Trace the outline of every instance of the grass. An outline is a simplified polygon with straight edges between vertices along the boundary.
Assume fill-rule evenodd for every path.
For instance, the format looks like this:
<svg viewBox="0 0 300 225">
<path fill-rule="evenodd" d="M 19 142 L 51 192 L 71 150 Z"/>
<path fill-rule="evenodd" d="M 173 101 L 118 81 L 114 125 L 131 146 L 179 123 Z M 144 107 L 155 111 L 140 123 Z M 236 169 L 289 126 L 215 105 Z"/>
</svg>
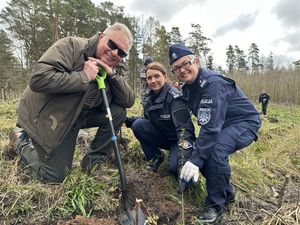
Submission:
<svg viewBox="0 0 300 225">
<path fill-rule="evenodd" d="M 6 160 L 1 154 L 0 161 L 0 221 L 9 221 L 13 223 L 37 223 L 49 218 L 47 222 L 56 221 L 61 218 L 66 219 L 71 218 L 77 214 L 87 217 L 98 214 L 114 215 L 119 203 L 117 190 L 118 184 L 118 172 L 109 165 L 105 165 L 100 175 L 101 179 L 97 176 L 84 174 L 80 170 L 79 162 L 84 151 L 82 146 L 77 146 L 73 169 L 71 173 L 61 185 L 49 185 L 41 183 L 26 167 L 22 167 L 18 158 L 13 160 Z M 239 191 L 239 198 L 244 199 L 249 193 L 263 199 L 268 199 L 272 194 L 272 187 L 281 187 L 287 176 L 299 181 L 300 161 L 300 107 L 271 104 L 268 110 L 268 115 L 262 118 L 263 125 L 259 133 L 259 140 L 243 150 L 239 151 L 230 157 L 232 169 L 232 182 Z M 0 153 L 4 151 L 8 142 L 9 131 L 16 125 L 16 102 L 0 102 Z M 132 168 L 139 168 L 143 163 L 139 142 L 133 136 L 132 132 L 123 132 L 122 136 L 130 142 L 121 144 L 127 148 L 123 156 L 126 167 L 129 163 Z M 197 187 L 188 194 L 188 198 L 202 204 L 205 196 L 205 181 L 202 177 Z M 137 103 L 129 110 L 128 115 L 141 115 L 141 105 Z M 300 215 L 294 212 L 295 208 L 289 207 L 291 217 L 285 221 L 291 220 Z M 174 186 L 174 181 L 168 178 L 170 189 Z M 180 203 L 180 199 L 176 199 L 171 191 L 169 196 Z M 269 221 L 276 219 L 272 215 L 268 217 Z"/>
<path fill-rule="evenodd" d="M 235 154 L 231 158 L 232 172 L 233 181 L 235 184 L 242 187 L 249 192 L 256 192 L 263 196 L 267 197 L 270 193 L 269 187 L 273 185 L 279 185 L 283 181 L 285 176 L 287 175 L 299 177 L 300 163 L 299 140 L 300 142 L 300 108 L 296 107 L 290 108 L 290 107 L 275 105 L 271 105 L 268 115 L 262 118 L 263 125 L 259 133 L 259 140 L 251 145 L 247 148 Z M 274 118 L 278 119 L 278 122 L 274 123 L 269 122 Z"/>
</svg>

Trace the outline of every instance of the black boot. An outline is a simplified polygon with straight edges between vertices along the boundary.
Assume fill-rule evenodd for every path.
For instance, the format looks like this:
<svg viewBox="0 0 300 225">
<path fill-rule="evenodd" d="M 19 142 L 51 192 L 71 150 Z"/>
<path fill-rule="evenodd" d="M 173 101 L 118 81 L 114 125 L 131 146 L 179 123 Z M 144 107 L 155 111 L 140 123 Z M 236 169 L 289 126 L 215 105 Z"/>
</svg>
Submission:
<svg viewBox="0 0 300 225">
<path fill-rule="evenodd" d="M 156 172 L 164 160 L 164 155 L 162 151 L 161 154 L 155 155 L 155 157 L 154 157 L 149 161 L 147 166 L 147 170 L 154 172 Z"/>
<path fill-rule="evenodd" d="M 19 127 L 16 127 L 10 132 L 9 137 L 9 142 L 8 146 L 11 148 L 15 149 L 16 145 L 17 139 L 20 138 L 21 135 L 23 131 L 23 129 Z"/>
<path fill-rule="evenodd" d="M 207 206 L 201 211 L 199 216 L 199 220 L 204 223 L 209 223 L 213 224 L 217 222 L 220 218 L 223 212 L 223 209 L 222 209 L 218 211 L 217 210 L 216 208 L 209 206 Z"/>
<path fill-rule="evenodd" d="M 234 192 L 229 195 L 228 194 L 225 202 L 225 205 L 232 203 L 236 202 L 235 201 L 235 193 Z"/>
</svg>

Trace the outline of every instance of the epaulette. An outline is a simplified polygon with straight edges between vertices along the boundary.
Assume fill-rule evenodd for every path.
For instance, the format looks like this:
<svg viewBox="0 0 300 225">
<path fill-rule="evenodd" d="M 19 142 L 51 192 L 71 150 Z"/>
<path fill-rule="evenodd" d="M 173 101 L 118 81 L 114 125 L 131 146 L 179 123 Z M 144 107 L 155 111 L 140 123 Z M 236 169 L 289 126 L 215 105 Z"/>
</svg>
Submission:
<svg viewBox="0 0 300 225">
<path fill-rule="evenodd" d="M 207 80 L 205 79 L 200 79 L 199 82 L 201 88 L 203 88 L 207 82 Z"/>
<path fill-rule="evenodd" d="M 172 95 L 171 96 L 175 99 L 179 97 L 183 96 L 183 93 L 177 89 L 176 88 L 172 88 L 170 89 L 169 89 L 168 93 Z"/>
</svg>

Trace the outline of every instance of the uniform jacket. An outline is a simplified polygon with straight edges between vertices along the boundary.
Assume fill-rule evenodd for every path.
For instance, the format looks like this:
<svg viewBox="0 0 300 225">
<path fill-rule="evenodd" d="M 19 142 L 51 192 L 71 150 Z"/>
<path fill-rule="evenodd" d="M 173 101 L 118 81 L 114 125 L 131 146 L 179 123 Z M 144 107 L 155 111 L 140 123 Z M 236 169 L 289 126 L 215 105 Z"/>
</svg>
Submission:
<svg viewBox="0 0 300 225">
<path fill-rule="evenodd" d="M 218 139 L 218 136 L 223 128 L 234 125 L 238 133 L 242 134 L 247 129 L 251 130 L 255 135 L 261 124 L 258 112 L 252 102 L 245 95 L 235 83 L 233 80 L 215 72 L 204 69 L 199 69 L 197 77 L 193 84 L 190 85 L 186 84 L 183 87 L 183 93 L 187 100 L 189 106 L 193 113 L 198 118 L 198 123 L 201 127 L 199 135 L 196 141 L 196 145 L 192 157 L 190 161 L 202 169 L 204 162 L 210 155 L 213 150 Z"/>
<path fill-rule="evenodd" d="M 27 133 L 32 138 L 50 154 L 57 146 L 59 146 L 73 126 L 84 106 L 86 107 L 87 101 L 95 100 L 89 105 L 99 106 L 103 105 L 102 97 L 98 89 L 96 81 L 89 81 L 86 75 L 83 71 L 83 66 L 86 58 L 90 56 L 95 57 L 96 48 L 98 44 L 99 33 L 89 39 L 74 37 L 69 37 L 61 39 L 54 43 L 43 55 L 38 61 L 28 85 L 21 97 L 20 103 L 18 109 L 18 123 Z M 114 79 L 106 78 L 105 80 L 107 97 L 109 102 L 113 102 L 125 108 L 131 107 L 135 101 L 134 93 L 122 77 L 118 76 Z"/>
<path fill-rule="evenodd" d="M 174 88 L 167 82 L 159 93 L 155 93 L 151 91 L 145 96 L 142 102 L 144 109 L 144 114 L 145 118 L 150 120 L 157 128 L 159 130 L 166 136 L 168 140 L 182 140 L 186 141 L 185 143 L 191 147 L 195 139 L 194 128 L 186 102 L 183 97 L 183 94 L 178 89 Z"/>
<path fill-rule="evenodd" d="M 266 104 L 268 104 L 270 97 L 267 93 L 261 93 L 259 97 L 259 103 Z"/>
</svg>

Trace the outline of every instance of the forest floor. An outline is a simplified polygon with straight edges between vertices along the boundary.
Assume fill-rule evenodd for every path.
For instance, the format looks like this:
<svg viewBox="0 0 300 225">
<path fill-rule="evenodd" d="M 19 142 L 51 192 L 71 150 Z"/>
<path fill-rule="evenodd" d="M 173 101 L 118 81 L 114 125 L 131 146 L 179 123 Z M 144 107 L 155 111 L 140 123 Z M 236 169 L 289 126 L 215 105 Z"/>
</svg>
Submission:
<svg viewBox="0 0 300 225">
<path fill-rule="evenodd" d="M 115 159 L 113 154 L 108 158 L 106 163 L 90 175 L 86 175 L 80 171 L 80 160 L 93 136 L 94 130 L 87 130 L 80 133 L 72 171 L 63 184 L 50 185 L 41 183 L 35 176 L 29 168 L 24 168 L 19 158 L 8 154 L 7 141 L 9 131 L 13 128 L 16 117 L 13 104 L 0 104 L 0 147 L 1 157 L 0 169 L 2 176 L 0 180 L 0 218 L 1 224 L 22 224 L 35 225 L 40 224 L 75 225 L 111 225 L 118 224 L 118 220 L 122 212 L 119 176 Z M 300 224 L 300 108 L 272 105 L 269 110 L 269 115 L 262 117 L 263 126 L 259 133 L 259 140 L 243 150 L 237 152 L 231 156 L 230 161 L 232 168 L 232 182 L 236 191 L 236 201 L 226 206 L 224 214 L 217 224 L 223 225 L 234 224 L 253 224 L 257 225 L 266 224 L 271 225 L 280 224 L 293 225 Z M 157 173 L 148 172 L 140 150 L 140 146 L 130 130 L 124 126 L 118 139 L 126 174 L 129 199 L 129 208 L 133 209 L 140 204 L 149 224 L 165 225 L 201 224 L 197 219 L 199 212 L 203 207 L 204 198 L 206 194 L 205 185 L 205 179 L 202 177 L 197 185 L 192 187 L 182 195 L 177 193 L 178 185 L 177 181 L 167 173 L 166 162 L 162 164 Z M 143 203 L 136 203 L 136 199 L 141 199 Z M 137 111 L 130 111 L 134 115 Z"/>
</svg>

